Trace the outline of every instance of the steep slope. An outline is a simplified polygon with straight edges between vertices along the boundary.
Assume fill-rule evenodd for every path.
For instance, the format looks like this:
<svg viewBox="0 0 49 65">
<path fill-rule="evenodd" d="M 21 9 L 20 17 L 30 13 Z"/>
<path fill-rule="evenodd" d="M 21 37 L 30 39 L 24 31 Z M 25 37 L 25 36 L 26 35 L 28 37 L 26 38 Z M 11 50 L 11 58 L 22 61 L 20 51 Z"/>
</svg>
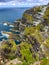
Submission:
<svg viewBox="0 0 49 65">
<path fill-rule="evenodd" d="M 25 23 L 29 22 L 27 23 L 33 22 L 33 23 L 35 26 L 38 25 L 38 24 L 43 22 L 49 15 L 48 16 L 49 10 L 49 5 L 45 5 L 41 6 L 37 6 L 33 8 L 32 8 L 29 10 L 25 11 L 22 18 L 22 22 L 27 22 Z"/>
<path fill-rule="evenodd" d="M 30 9 L 26 11 L 25 11 L 22 17 L 22 19 L 20 19 L 14 22 L 13 24 L 14 28 L 13 26 L 12 31 L 13 31 L 15 32 L 12 32 L 13 36 L 11 34 L 9 39 L 8 37 L 8 40 L 4 41 L 0 44 L 0 50 L 2 58 L 3 59 L 4 58 L 3 62 L 4 61 L 6 60 L 4 59 L 10 60 L 10 61 L 16 58 L 20 60 L 22 63 L 21 65 L 49 65 L 49 61 L 48 63 L 49 59 L 49 5 L 44 5 L 42 6 L 37 6 Z M 14 41 L 17 40 L 21 43 L 17 45 L 16 45 Z M 14 33 L 16 32 L 19 34 Z M 9 61 L 8 62 L 9 64 Z"/>
</svg>

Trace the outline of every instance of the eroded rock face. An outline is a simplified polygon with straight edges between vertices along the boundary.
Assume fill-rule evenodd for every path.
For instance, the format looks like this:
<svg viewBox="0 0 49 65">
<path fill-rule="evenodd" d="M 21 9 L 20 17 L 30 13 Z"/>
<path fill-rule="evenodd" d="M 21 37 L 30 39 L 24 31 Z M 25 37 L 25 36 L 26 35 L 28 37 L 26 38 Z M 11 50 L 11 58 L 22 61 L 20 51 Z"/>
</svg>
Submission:
<svg viewBox="0 0 49 65">
<path fill-rule="evenodd" d="M 10 56 L 12 60 L 12 56 L 14 60 L 14 58 L 16 49 L 16 44 L 13 42 L 12 44 L 10 39 L 10 41 L 5 41 L 7 40 L 3 41 L 2 42 L 0 48 L 0 57 L 1 61 L 0 62 L 6 63 L 9 59 L 10 61 Z M 14 49 L 14 47 L 15 47 L 15 48 Z M 13 50 L 12 51 L 12 49 L 13 49 Z M 14 52 L 14 53 L 13 54 L 13 52 Z"/>
<path fill-rule="evenodd" d="M 17 59 L 17 55 L 20 56 L 20 53 L 16 55 L 17 51 L 16 53 L 16 45 L 13 41 L 11 44 L 11 40 L 9 41 L 3 40 L 5 41 L 2 41 L 0 48 L 1 46 L 0 51 L 0 65 L 11 65 L 12 64 L 13 65 L 18 64 L 22 64 L 22 62 Z M 19 48 L 18 51 L 19 53 Z M 12 45 L 12 43 L 13 43 L 13 44 Z M 16 58 L 16 59 L 15 60 L 15 58 Z M 13 59 L 14 59 L 14 60 L 13 61 Z"/>
<path fill-rule="evenodd" d="M 44 58 L 45 61 L 45 57 L 47 61 L 48 58 L 49 60 L 49 5 L 45 5 L 43 6 L 37 6 L 28 10 L 24 12 L 22 19 L 15 22 L 14 22 L 13 26 L 15 26 L 11 29 L 15 32 L 21 32 L 18 34 L 14 33 L 10 33 L 10 35 L 8 39 L 9 40 L 3 40 L 0 44 L 0 65 L 4 65 L 4 64 L 8 65 L 12 65 L 19 64 L 19 65 L 23 62 L 25 61 L 27 64 L 24 65 L 30 65 L 30 63 L 34 62 L 35 62 L 35 63 L 32 65 L 36 64 L 35 65 L 40 63 L 40 60 L 44 61 L 42 59 Z M 21 42 L 20 43 L 19 45 L 16 45 L 14 41 L 16 40 Z M 22 61 L 20 61 L 16 58 L 18 58 Z M 36 61 L 38 62 L 36 62 L 34 61 Z M 38 61 L 39 60 L 39 63 Z"/>
</svg>

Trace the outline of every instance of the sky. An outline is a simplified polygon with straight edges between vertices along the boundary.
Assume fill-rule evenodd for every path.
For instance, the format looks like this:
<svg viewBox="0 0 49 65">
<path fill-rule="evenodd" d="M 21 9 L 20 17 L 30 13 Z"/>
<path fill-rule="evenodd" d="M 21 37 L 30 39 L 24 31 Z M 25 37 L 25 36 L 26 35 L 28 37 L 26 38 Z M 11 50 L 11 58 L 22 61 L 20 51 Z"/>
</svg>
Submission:
<svg viewBox="0 0 49 65">
<path fill-rule="evenodd" d="M 43 5 L 48 3 L 49 1 L 49 0 L 0 0 L 0 8 L 5 7 L 30 7 L 38 5 Z"/>
</svg>

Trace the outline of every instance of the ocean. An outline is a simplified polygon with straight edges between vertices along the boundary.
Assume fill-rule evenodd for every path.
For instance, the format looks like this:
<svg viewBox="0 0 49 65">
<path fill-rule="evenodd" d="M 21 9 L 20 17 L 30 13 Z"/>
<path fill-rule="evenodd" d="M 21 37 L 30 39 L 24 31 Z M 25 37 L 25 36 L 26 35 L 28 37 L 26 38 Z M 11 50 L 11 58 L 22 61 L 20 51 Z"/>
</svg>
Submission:
<svg viewBox="0 0 49 65">
<path fill-rule="evenodd" d="M 22 16 L 25 10 L 26 12 L 26 10 L 30 8 L 28 7 L 29 8 L 25 7 L 24 8 L 22 7 L 20 8 L 6 8 L 0 9 L 0 41 L 3 39 L 5 39 L 5 37 L 2 37 L 1 31 L 10 31 L 10 27 L 8 26 L 3 25 L 1 22 L 8 22 L 12 23 L 16 20 L 20 18 L 22 18 Z"/>
<path fill-rule="evenodd" d="M 4 22 L 8 21 L 9 22 L 13 22 L 17 19 L 21 18 L 23 13 L 24 13 L 25 10 L 30 9 L 26 7 L 23 8 L 23 7 L 19 8 L 6 8 L 0 9 L 0 22 Z"/>
</svg>

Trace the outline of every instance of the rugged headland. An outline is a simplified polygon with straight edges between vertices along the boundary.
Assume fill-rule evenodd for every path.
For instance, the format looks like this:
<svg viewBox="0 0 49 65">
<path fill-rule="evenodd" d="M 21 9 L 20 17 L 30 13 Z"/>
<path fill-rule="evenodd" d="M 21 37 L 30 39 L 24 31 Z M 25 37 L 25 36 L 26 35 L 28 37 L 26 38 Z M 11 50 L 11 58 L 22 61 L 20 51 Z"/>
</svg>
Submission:
<svg viewBox="0 0 49 65">
<path fill-rule="evenodd" d="M 37 6 L 25 11 L 23 14 L 22 19 L 20 19 L 16 20 L 13 24 L 6 24 L 12 27 L 10 30 L 12 31 L 10 32 L 2 31 L 2 33 L 4 36 L 8 36 L 8 39 L 6 40 L 2 40 L 4 41 L 0 42 L 0 65 L 49 65 L 49 4 L 47 5 Z M 4 25 L 6 25 L 5 22 Z"/>
</svg>

